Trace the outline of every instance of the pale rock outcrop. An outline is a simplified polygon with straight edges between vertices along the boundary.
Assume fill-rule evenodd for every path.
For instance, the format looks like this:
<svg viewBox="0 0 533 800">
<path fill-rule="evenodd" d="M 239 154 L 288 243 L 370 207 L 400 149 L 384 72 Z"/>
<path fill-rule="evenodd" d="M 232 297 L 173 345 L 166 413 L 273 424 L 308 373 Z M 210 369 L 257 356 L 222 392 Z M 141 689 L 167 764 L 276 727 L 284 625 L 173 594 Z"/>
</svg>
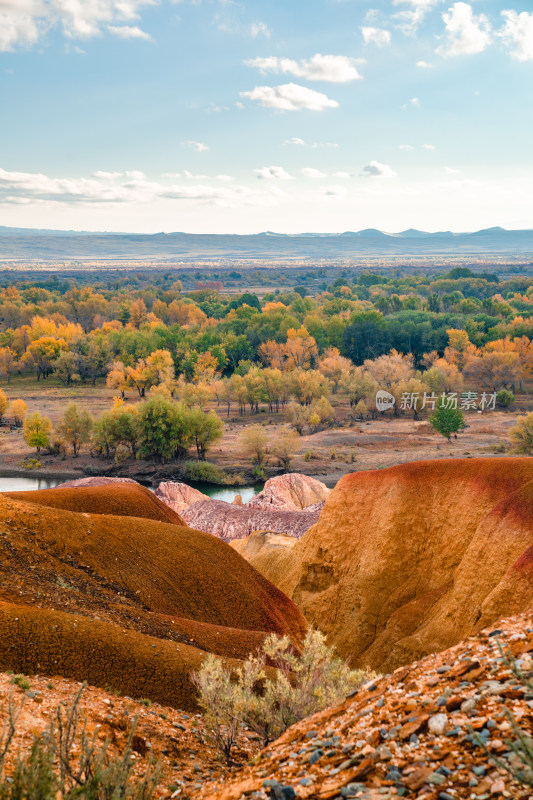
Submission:
<svg viewBox="0 0 533 800">
<path fill-rule="evenodd" d="M 318 521 L 320 511 L 287 511 L 274 508 L 251 507 L 247 504 L 240 506 L 218 500 L 207 499 L 191 505 L 180 514 L 190 527 L 210 533 L 226 541 L 243 538 L 258 530 L 266 530 L 285 534 L 297 538 L 301 537 L 308 529 Z"/>
<path fill-rule="evenodd" d="M 289 473 L 269 479 L 261 492 L 254 496 L 246 505 L 250 507 L 268 508 L 273 506 L 280 510 L 297 511 L 308 510 L 312 506 L 314 510 L 320 510 L 331 491 L 325 484 L 311 477 L 298 473 Z"/>
<path fill-rule="evenodd" d="M 130 478 L 112 477 L 96 476 L 94 477 L 89 477 L 76 479 L 65 482 L 53 487 L 54 488 L 58 489 L 82 487 L 98 487 L 113 484 L 128 483 L 141 485 L 136 481 Z"/>
<path fill-rule="evenodd" d="M 209 500 L 209 497 L 198 490 L 185 483 L 177 482 L 168 481 L 161 482 L 155 492 L 156 496 L 163 502 L 170 507 L 177 513 L 181 515 L 190 505 L 202 501 Z"/>
<path fill-rule="evenodd" d="M 256 531 L 246 538 L 233 540 L 229 543 L 237 552 L 253 565 L 262 575 L 269 571 L 276 571 L 279 567 L 288 551 L 295 545 L 298 540 L 292 536 L 268 531 Z"/>
</svg>

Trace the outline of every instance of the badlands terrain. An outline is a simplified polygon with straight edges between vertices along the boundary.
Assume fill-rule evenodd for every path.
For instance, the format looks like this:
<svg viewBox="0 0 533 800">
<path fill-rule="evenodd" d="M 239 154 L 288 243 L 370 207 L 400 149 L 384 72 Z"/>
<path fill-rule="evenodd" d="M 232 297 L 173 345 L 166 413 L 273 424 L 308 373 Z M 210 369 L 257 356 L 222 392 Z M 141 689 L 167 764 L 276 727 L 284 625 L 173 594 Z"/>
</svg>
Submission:
<svg viewBox="0 0 533 800">
<path fill-rule="evenodd" d="M 531 734 L 533 694 L 524 679 L 516 678 L 500 655 L 500 645 L 517 657 L 525 675 L 530 672 L 533 641 L 531 554 L 533 546 L 533 461 L 527 458 L 441 459 L 346 475 L 332 491 L 301 474 L 273 478 L 249 504 L 212 502 L 181 484 L 162 483 L 155 494 L 133 482 L 93 478 L 49 490 L 0 494 L 0 669 L 28 675 L 29 688 L 17 690 L 27 699 L 18 736 L 24 750 L 56 705 L 88 682 L 82 703 L 90 725 L 100 724 L 116 748 L 124 744 L 132 714 L 141 714 L 134 749 L 140 776 L 150 751 L 162 761 L 160 796 L 225 799 L 260 798 L 424 797 L 430 800 L 494 796 L 529 797 L 531 792 L 486 755 L 491 751 L 504 766 L 513 762 L 506 709 Z M 295 725 L 260 754 L 256 737 L 243 730 L 233 764 L 225 765 L 208 740 L 190 677 L 210 652 L 222 657 L 228 666 L 238 666 L 272 632 L 289 636 L 297 649 L 309 625 L 320 628 L 350 665 L 371 667 L 378 676 L 340 705 Z M 0 679 L 1 714 L 4 719 L 10 679 Z M 475 731 L 484 739 L 486 748 L 479 747 Z"/>
</svg>

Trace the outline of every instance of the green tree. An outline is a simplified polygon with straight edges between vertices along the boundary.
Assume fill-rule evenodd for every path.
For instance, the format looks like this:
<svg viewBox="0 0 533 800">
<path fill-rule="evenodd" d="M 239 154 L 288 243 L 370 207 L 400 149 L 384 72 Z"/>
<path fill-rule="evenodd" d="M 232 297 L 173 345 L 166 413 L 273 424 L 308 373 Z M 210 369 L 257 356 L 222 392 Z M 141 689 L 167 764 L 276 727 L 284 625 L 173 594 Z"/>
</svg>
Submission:
<svg viewBox="0 0 533 800">
<path fill-rule="evenodd" d="M 35 447 L 39 454 L 42 447 L 48 447 L 50 440 L 50 435 L 52 431 L 52 421 L 47 417 L 42 415 L 38 412 L 35 412 L 25 417 L 23 424 L 23 436 L 26 443 L 31 447 Z"/>
<path fill-rule="evenodd" d="M 193 435 L 193 428 L 192 421 L 195 411 L 187 408 L 183 403 L 176 403 L 162 395 L 158 394 L 152 397 L 141 405 L 139 409 L 139 454 L 145 458 L 154 458 L 163 462 L 184 454 L 190 445 Z"/>
<path fill-rule="evenodd" d="M 58 424 L 56 431 L 60 438 L 66 443 L 71 445 L 74 457 L 77 457 L 82 445 L 88 443 L 91 438 L 91 434 L 94 422 L 92 415 L 86 409 L 82 409 L 75 403 L 70 403 L 65 410 L 62 418 Z"/>
<path fill-rule="evenodd" d="M 188 409 L 188 419 L 189 429 L 196 447 L 198 456 L 201 460 L 205 460 L 206 453 L 212 443 L 222 438 L 224 425 L 222 421 L 213 410 L 206 413 L 200 408 Z"/>
<path fill-rule="evenodd" d="M 452 433 L 455 433 L 465 427 L 464 415 L 460 409 L 448 407 L 445 402 L 441 400 L 433 413 L 429 418 L 429 422 L 435 430 L 449 440 Z"/>
</svg>

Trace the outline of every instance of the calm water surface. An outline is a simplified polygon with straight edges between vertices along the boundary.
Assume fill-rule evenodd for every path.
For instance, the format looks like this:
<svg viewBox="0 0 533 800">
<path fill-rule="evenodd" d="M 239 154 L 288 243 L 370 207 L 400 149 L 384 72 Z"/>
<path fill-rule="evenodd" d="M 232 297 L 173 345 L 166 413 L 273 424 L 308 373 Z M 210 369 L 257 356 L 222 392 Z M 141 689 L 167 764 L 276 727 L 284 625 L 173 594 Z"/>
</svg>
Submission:
<svg viewBox="0 0 533 800">
<path fill-rule="evenodd" d="M 0 492 L 5 492 L 49 489 L 65 481 L 65 479 L 42 478 L 27 476 L 21 477 L 0 477 Z M 232 502 L 236 494 L 240 494 L 242 498 L 243 502 L 247 502 L 255 494 L 261 490 L 262 486 L 220 487 L 208 484 L 196 484 L 191 484 L 200 491 L 214 499 L 223 500 L 228 502 Z"/>
</svg>

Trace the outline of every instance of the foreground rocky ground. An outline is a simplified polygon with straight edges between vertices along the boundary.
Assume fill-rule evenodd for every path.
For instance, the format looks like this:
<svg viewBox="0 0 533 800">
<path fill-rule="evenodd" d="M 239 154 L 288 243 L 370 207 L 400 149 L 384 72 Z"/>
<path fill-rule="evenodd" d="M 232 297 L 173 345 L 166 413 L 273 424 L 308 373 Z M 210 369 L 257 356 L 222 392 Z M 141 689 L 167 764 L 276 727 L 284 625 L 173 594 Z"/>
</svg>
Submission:
<svg viewBox="0 0 533 800">
<path fill-rule="evenodd" d="M 238 800 L 252 798 L 339 800 L 351 797 L 366 800 L 387 800 L 398 797 L 450 800 L 461 798 L 484 800 L 492 797 L 531 798 L 533 791 L 513 779 L 505 769 L 497 766 L 488 755 L 498 757 L 506 765 L 512 765 L 517 760 L 507 741 L 512 734 L 508 711 L 530 737 L 533 733 L 533 694 L 523 681 L 518 680 L 503 659 L 499 647 L 514 655 L 523 673 L 532 675 L 533 633 L 533 613 L 507 619 L 452 648 L 437 655 L 433 655 L 364 686 L 342 705 L 322 712 L 295 725 L 244 768 L 234 783 L 218 779 L 194 792 L 194 800 Z M 476 734 L 484 740 L 486 750 L 473 741 Z"/>
<path fill-rule="evenodd" d="M 229 767 L 208 740 L 200 714 L 187 713 L 146 700 L 139 701 L 90 686 L 83 692 L 80 707 L 83 716 L 87 719 L 89 736 L 99 727 L 99 739 L 102 743 L 107 739 L 110 743 L 110 755 L 117 755 L 125 748 L 135 718 L 137 723 L 132 744 L 136 775 L 142 776 L 146 771 L 150 757 L 158 761 L 162 769 L 162 780 L 156 792 L 157 797 L 188 797 L 208 779 L 226 780 L 238 774 L 235 766 Z M 17 723 L 17 733 L 6 760 L 5 771 L 9 775 L 18 753 L 28 753 L 35 735 L 45 731 L 59 704 L 69 705 L 72 699 L 82 687 L 81 683 L 59 677 L 49 678 L 34 676 L 29 678 L 30 688 L 24 692 L 13 684 L 13 675 L 0 673 L 0 732 L 5 721 L 10 694 L 16 706 L 23 702 L 24 706 Z M 247 760 L 259 751 L 257 738 L 243 731 L 234 754 L 236 764 Z M 78 741 L 73 752 L 80 750 Z"/>
<path fill-rule="evenodd" d="M 142 777 L 152 756 L 160 763 L 163 775 L 155 796 L 207 800 L 290 800 L 294 798 L 384 800 L 401 797 L 429 800 L 486 800 L 500 797 L 527 800 L 533 793 L 490 759 L 488 752 L 509 766 L 517 761 L 507 742 L 512 735 L 508 711 L 530 737 L 533 733 L 533 695 L 526 685 L 515 677 L 501 655 L 499 647 L 514 655 L 524 675 L 531 675 L 533 667 L 533 613 L 504 620 L 444 652 L 433 655 L 368 684 L 341 705 L 318 714 L 290 728 L 280 739 L 260 753 L 256 736 L 242 730 L 233 754 L 235 764 L 228 766 L 213 747 L 200 715 L 87 687 L 80 703 L 91 733 L 99 726 L 99 739 L 111 741 L 111 754 L 118 753 L 126 744 L 134 718 L 138 718 L 133 745 L 136 774 Z M 81 687 L 79 683 L 61 678 L 30 677 L 30 687 L 24 692 L 13 685 L 13 676 L 1 673 L 0 678 L 0 720 L 4 722 L 10 692 L 16 703 L 25 700 L 17 728 L 17 735 L 5 765 L 9 774 L 16 753 L 28 751 L 34 736 L 44 730 L 59 703 L 68 703 Z M 473 742 L 473 733 L 481 735 L 486 744 L 486 750 Z"/>
</svg>

